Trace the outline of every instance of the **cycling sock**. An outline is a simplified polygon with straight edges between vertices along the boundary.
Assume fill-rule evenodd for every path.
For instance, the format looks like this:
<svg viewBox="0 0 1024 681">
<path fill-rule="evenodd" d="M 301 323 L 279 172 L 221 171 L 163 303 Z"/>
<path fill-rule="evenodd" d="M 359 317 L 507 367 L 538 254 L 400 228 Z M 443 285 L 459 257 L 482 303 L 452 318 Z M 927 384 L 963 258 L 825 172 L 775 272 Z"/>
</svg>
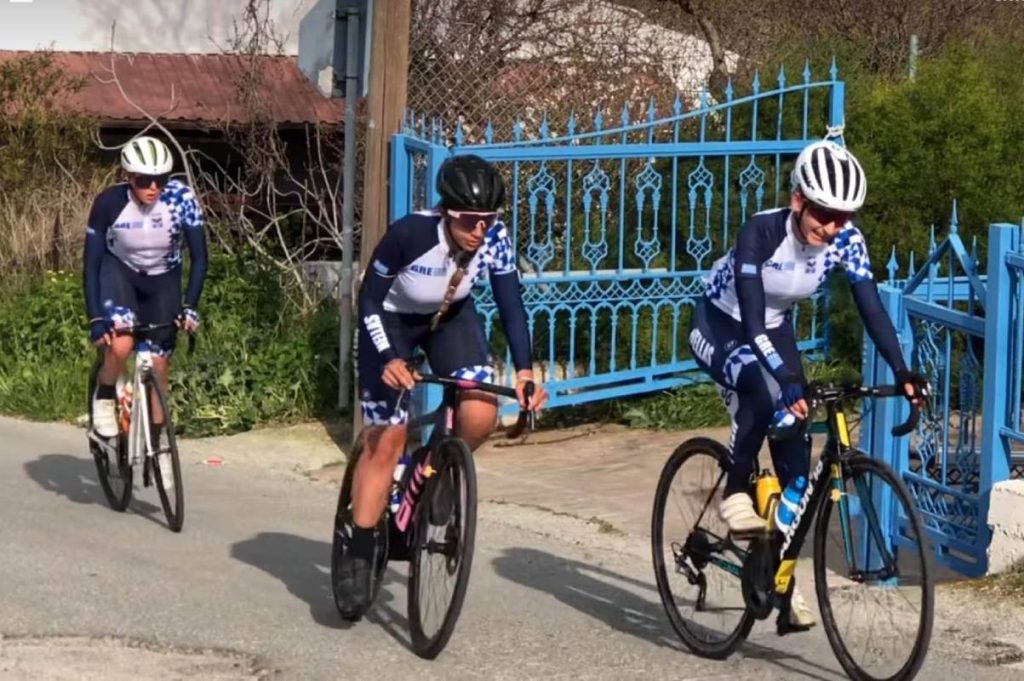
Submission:
<svg viewBox="0 0 1024 681">
<path fill-rule="evenodd" d="M 116 399 L 116 393 L 115 384 L 107 385 L 99 383 L 96 389 L 96 399 L 106 400 L 109 399 L 111 400 Z"/>
<path fill-rule="evenodd" d="M 353 523 L 352 532 L 351 550 L 354 557 L 360 558 L 368 561 L 372 559 L 377 543 L 377 533 L 376 528 L 363 528 Z"/>
</svg>

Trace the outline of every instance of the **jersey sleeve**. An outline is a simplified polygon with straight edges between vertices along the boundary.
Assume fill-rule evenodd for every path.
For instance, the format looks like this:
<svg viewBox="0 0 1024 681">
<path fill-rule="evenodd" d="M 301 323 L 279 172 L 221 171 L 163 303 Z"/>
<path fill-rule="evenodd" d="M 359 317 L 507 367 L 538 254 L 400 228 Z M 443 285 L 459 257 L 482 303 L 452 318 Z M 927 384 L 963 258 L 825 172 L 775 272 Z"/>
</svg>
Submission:
<svg viewBox="0 0 1024 681">
<path fill-rule="evenodd" d="M 500 221 L 494 225 L 485 237 L 484 250 L 484 261 L 489 273 L 489 277 L 496 305 L 509 342 L 513 363 L 517 371 L 532 369 L 532 351 L 525 308 L 522 298 L 521 285 L 513 247 L 506 228 Z"/>
<path fill-rule="evenodd" d="M 387 334 L 383 321 L 384 301 L 397 275 L 407 264 L 402 244 L 401 231 L 389 229 L 374 250 L 360 288 L 358 305 L 360 322 L 367 331 L 384 363 L 391 361 L 398 356 Z"/>
<path fill-rule="evenodd" d="M 179 217 L 184 236 L 189 248 L 191 261 L 190 275 L 185 297 L 185 306 L 196 307 L 200 298 L 208 267 L 208 258 L 207 241 L 205 231 L 205 217 L 199 203 L 192 190 L 186 188 L 180 208 Z"/>
<path fill-rule="evenodd" d="M 788 366 L 769 338 L 766 325 L 766 299 L 762 275 L 762 265 L 774 253 L 785 234 L 785 223 L 781 224 L 781 231 L 778 223 L 751 219 L 740 231 L 734 253 L 735 287 L 745 341 L 749 344 L 763 366 L 767 368 L 781 386 L 799 379 L 798 368 Z"/>
<path fill-rule="evenodd" d="M 836 239 L 836 243 L 839 260 L 844 269 L 851 284 L 856 284 L 863 281 L 870 281 L 874 279 L 865 239 L 859 229 L 851 225 L 839 233 Z"/>
<path fill-rule="evenodd" d="M 105 195 L 101 193 L 93 202 L 88 219 L 84 244 L 83 287 L 87 314 L 91 320 L 103 317 L 103 309 L 100 297 L 100 271 L 103 258 L 106 251 L 106 237 L 110 222 L 109 211 L 106 206 Z"/>
</svg>

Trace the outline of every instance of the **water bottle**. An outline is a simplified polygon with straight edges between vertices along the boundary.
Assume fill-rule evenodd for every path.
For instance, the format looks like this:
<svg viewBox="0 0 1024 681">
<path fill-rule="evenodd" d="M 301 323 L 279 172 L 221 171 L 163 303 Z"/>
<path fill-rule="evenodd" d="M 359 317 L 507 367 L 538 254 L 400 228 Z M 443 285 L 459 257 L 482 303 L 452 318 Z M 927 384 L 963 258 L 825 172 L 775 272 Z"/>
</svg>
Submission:
<svg viewBox="0 0 1024 681">
<path fill-rule="evenodd" d="M 763 469 L 756 482 L 756 492 L 757 510 L 759 515 L 766 519 L 770 518 L 781 494 L 781 490 L 778 479 L 769 470 Z"/>
<path fill-rule="evenodd" d="M 805 476 L 799 476 L 787 485 L 776 509 L 775 518 L 775 524 L 779 531 L 785 533 L 792 527 L 803 495 L 806 488 L 806 480 Z"/>
<path fill-rule="evenodd" d="M 406 468 L 410 465 L 412 458 L 408 452 L 403 452 L 394 470 L 393 477 L 393 482 L 389 498 L 389 509 L 392 514 L 397 513 L 400 506 L 402 493 L 402 482 Z"/>
</svg>

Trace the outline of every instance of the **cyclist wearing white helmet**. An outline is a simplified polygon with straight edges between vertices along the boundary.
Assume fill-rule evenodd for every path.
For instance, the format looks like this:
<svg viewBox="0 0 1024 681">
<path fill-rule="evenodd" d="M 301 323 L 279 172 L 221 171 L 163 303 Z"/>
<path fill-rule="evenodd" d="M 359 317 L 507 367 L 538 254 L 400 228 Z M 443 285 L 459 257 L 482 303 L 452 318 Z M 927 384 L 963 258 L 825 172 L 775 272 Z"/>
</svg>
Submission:
<svg viewBox="0 0 1024 681">
<path fill-rule="evenodd" d="M 162 324 L 176 321 L 189 332 L 195 331 L 199 323 L 197 307 L 207 268 L 207 254 L 203 213 L 191 189 L 178 180 L 169 179 L 174 160 L 168 145 L 153 137 L 139 136 L 125 144 L 119 156 L 127 181 L 105 189 L 93 202 L 86 231 L 84 259 L 84 293 L 93 344 L 107 347 L 93 400 L 94 429 L 98 435 L 109 438 L 118 434 L 115 413 L 115 384 L 134 345 L 131 335 L 115 336 L 114 330 L 130 330 L 135 324 Z M 147 343 L 154 356 L 154 368 L 166 392 L 168 361 L 175 345 L 175 328 L 149 333 Z M 183 305 L 181 290 L 181 243 L 183 235 L 191 253 L 191 271 Z M 152 435 L 158 442 L 159 426 Z"/>
<path fill-rule="evenodd" d="M 739 231 L 736 246 L 714 264 L 706 279 L 706 293 L 696 306 L 691 323 L 690 346 L 698 365 L 718 383 L 733 420 L 729 466 L 720 514 L 733 534 L 759 532 L 765 525 L 753 507 L 752 492 L 758 454 L 777 409 L 785 409 L 802 420 L 809 415 L 804 395 L 805 380 L 790 313 L 795 304 L 812 296 L 833 270 L 845 269 L 859 311 L 868 332 L 910 398 L 916 400 L 925 379 L 907 369 L 895 330 L 881 303 L 873 277 L 864 236 L 850 220 L 865 201 L 867 185 L 863 169 L 851 152 L 829 140 L 810 143 L 798 156 L 791 177 L 793 187 L 789 207 L 754 214 Z M 793 479 L 808 476 L 809 460 L 801 438 L 769 442 L 775 471 L 783 488 Z M 815 623 L 810 610 L 795 590 L 790 604 L 785 604 L 779 622 L 780 632 L 806 629 Z"/>
</svg>

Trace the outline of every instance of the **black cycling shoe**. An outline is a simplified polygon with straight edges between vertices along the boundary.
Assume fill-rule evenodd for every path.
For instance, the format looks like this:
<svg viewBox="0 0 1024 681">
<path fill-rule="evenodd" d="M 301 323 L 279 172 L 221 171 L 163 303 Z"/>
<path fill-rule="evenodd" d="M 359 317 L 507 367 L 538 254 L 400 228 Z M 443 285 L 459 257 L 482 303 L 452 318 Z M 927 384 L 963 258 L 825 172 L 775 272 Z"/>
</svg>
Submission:
<svg viewBox="0 0 1024 681">
<path fill-rule="evenodd" d="M 343 619 L 350 621 L 358 621 L 371 606 L 376 596 L 377 584 L 379 540 L 371 556 L 366 558 L 354 555 L 351 549 L 351 537 L 345 537 L 341 543 L 342 547 L 334 577 L 333 589 L 336 605 Z"/>
</svg>

